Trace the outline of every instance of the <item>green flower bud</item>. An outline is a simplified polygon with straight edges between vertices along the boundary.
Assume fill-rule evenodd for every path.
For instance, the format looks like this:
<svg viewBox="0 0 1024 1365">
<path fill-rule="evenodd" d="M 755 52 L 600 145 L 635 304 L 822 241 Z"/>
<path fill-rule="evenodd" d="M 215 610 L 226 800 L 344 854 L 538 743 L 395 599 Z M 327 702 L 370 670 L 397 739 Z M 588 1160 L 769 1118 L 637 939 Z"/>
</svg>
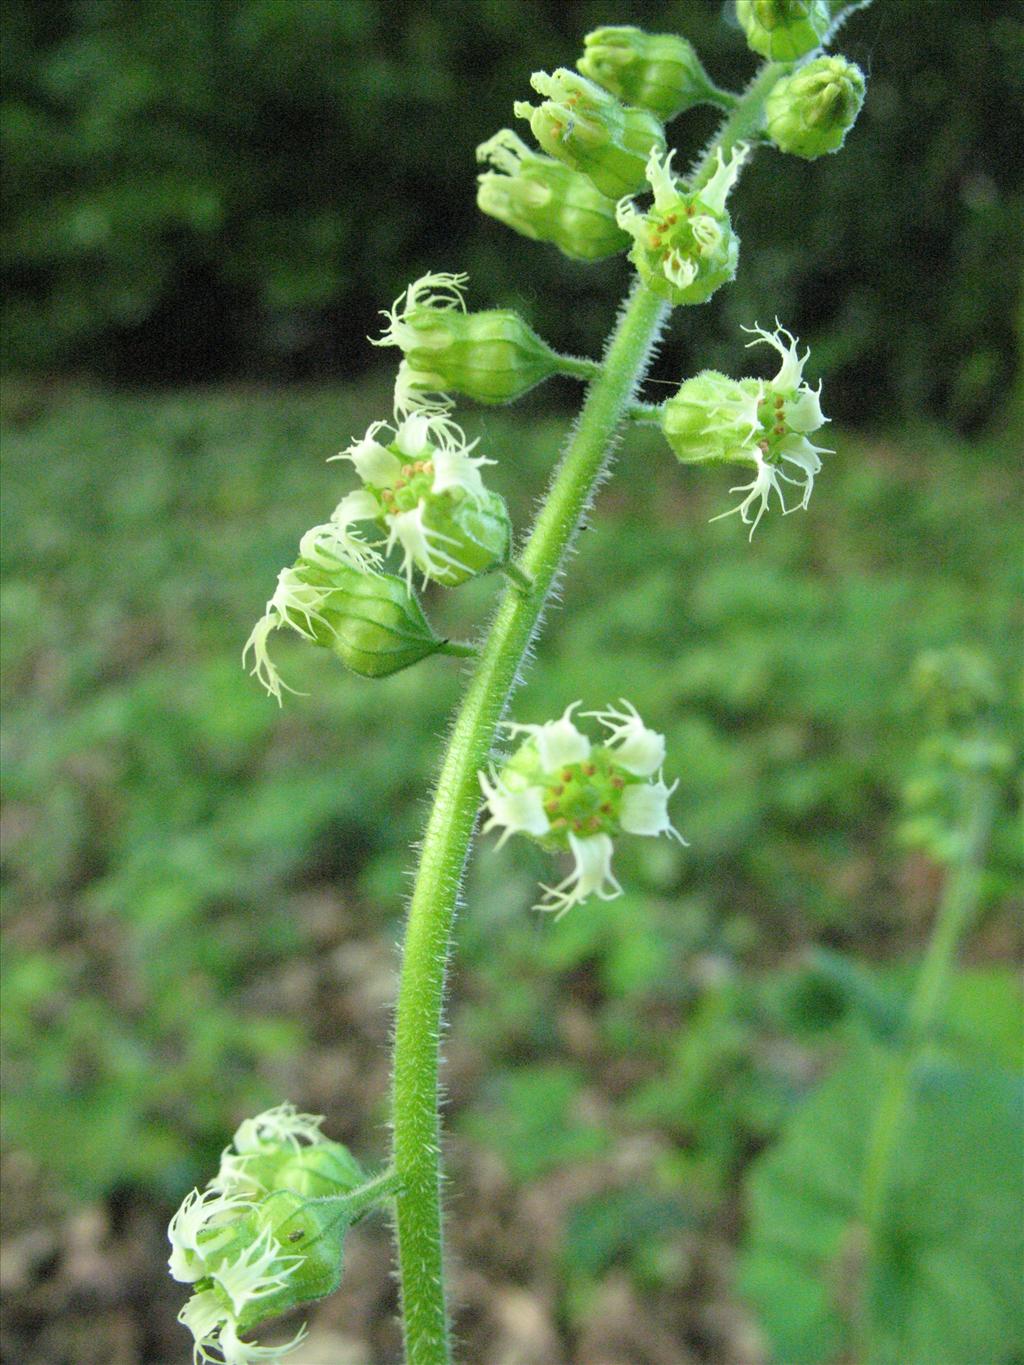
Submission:
<svg viewBox="0 0 1024 1365">
<path fill-rule="evenodd" d="M 417 374 L 403 362 L 396 391 L 396 407 L 410 411 L 385 444 L 376 439 L 386 424 L 374 423 L 361 441 L 353 443 L 341 456 L 352 462 L 365 487 L 342 500 L 332 520 L 371 516 L 387 534 L 386 550 L 401 546 L 408 585 L 415 571 L 450 588 L 507 563 L 511 548 L 512 528 L 503 499 L 483 486 L 480 470 L 491 461 L 472 456 L 460 429 L 446 413 L 418 411 Z"/>
<path fill-rule="evenodd" d="M 484 403 L 510 403 L 559 370 L 559 357 L 514 311 L 498 309 L 471 313 L 464 312 L 463 293 L 466 275 L 427 274 L 410 286 L 385 316 L 390 320 L 386 332 L 372 344 L 400 346 L 409 370 L 417 375 L 413 386 L 432 392 L 458 392 Z"/>
<path fill-rule="evenodd" d="M 826 56 L 815 60 L 791 75 L 780 79 L 767 97 L 765 109 L 767 132 L 772 141 L 781 151 L 809 159 L 837 151 L 841 147 L 863 104 L 866 81 L 859 67 L 841 56 Z"/>
<path fill-rule="evenodd" d="M 514 105 L 515 115 L 529 120 L 532 131 L 543 149 L 576 171 L 586 174 L 603 194 L 616 199 L 639 189 L 643 185 L 646 161 L 653 150 L 665 152 L 665 133 L 659 120 L 647 110 L 624 106 L 599 86 L 562 67 L 553 73 L 537 72 L 530 79 L 535 90 L 548 97 L 539 107 L 520 101 Z"/>
<path fill-rule="evenodd" d="M 408 584 L 394 575 L 366 571 L 345 562 L 335 523 L 312 528 L 302 540 L 305 551 L 292 567 L 281 571 L 275 592 L 245 645 L 243 660 L 253 652 L 253 673 L 279 702 L 286 687 L 268 654 L 268 635 L 286 625 L 311 642 L 330 650 L 347 667 L 364 677 L 386 677 L 430 655 L 448 650 L 447 643 L 435 636 Z"/>
<path fill-rule="evenodd" d="M 675 34 L 649 34 L 633 26 L 610 26 L 597 29 L 584 37 L 585 53 L 576 63 L 579 71 L 627 104 L 648 110 L 666 122 L 692 107 L 709 101 L 713 86 L 691 43 Z"/>
<path fill-rule="evenodd" d="M 661 428 L 671 448 L 682 463 L 698 463 L 731 460 L 738 450 L 743 450 L 752 435 L 760 425 L 758 410 L 760 387 L 755 381 L 737 381 L 717 371 L 707 370 L 685 381 L 660 410 Z"/>
<path fill-rule="evenodd" d="M 751 49 L 769 60 L 786 62 L 795 60 L 819 46 L 829 29 L 831 18 L 827 0 L 737 0 L 737 19 L 745 33 L 748 45 Z"/>
<path fill-rule="evenodd" d="M 622 200 L 617 207 L 618 222 L 635 240 L 629 256 L 648 287 L 677 305 L 704 303 L 721 285 L 735 278 L 739 242 L 724 204 L 748 152 L 745 145 L 739 145 L 727 163 L 719 150 L 717 169 L 704 187 L 691 193 L 681 189 L 671 173 L 672 152 L 662 161 L 656 152 L 652 152 L 645 172 L 653 190 L 654 202 L 652 209 L 641 213 L 629 199 Z"/>
<path fill-rule="evenodd" d="M 587 176 L 554 158 L 534 152 L 511 130 L 505 128 L 477 148 L 477 159 L 497 168 L 480 175 L 477 202 L 480 210 L 530 239 L 551 242 L 570 258 L 587 262 L 600 260 L 625 249 L 630 244 L 627 235 L 616 225 L 614 200 L 602 193 Z"/>
<path fill-rule="evenodd" d="M 796 339 L 778 325 L 774 334 L 754 326 L 755 339 L 750 345 L 769 343 L 778 353 L 782 362 L 773 380 L 734 380 L 715 371 L 705 371 L 684 382 L 660 410 L 661 428 L 677 457 L 684 463 L 724 461 L 744 463 L 754 466 L 753 482 L 731 489 L 747 495 L 723 517 L 737 512 L 753 533 L 774 494 L 785 513 L 784 483 L 797 487 L 801 497 L 796 506 L 807 508 L 824 449 L 813 444 L 808 437 L 827 421 L 820 407 L 820 387 L 814 390 L 802 379 L 809 352 L 800 357 Z"/>
</svg>

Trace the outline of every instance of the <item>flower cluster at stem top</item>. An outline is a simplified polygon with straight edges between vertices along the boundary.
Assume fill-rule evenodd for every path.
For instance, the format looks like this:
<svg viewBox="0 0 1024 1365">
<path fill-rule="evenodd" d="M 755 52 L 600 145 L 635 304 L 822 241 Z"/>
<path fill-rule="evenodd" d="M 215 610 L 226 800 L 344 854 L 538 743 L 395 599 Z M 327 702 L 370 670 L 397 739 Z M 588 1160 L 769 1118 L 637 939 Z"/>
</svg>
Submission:
<svg viewBox="0 0 1024 1365">
<path fill-rule="evenodd" d="M 536 908 L 555 912 L 557 918 L 595 892 L 602 899 L 613 899 L 622 889 L 611 870 L 614 838 L 622 833 L 653 837 L 666 833 L 684 842 L 669 820 L 667 803 L 677 783 L 667 787 L 660 773 L 665 755 L 664 736 L 646 727 L 634 708 L 626 701 L 600 712 L 587 712 L 609 732 L 603 743 L 595 744 L 572 721 L 578 703 L 571 704 L 559 719 L 538 725 L 505 724 L 508 733 L 528 736 L 506 763 L 478 775 L 490 814 L 484 829 L 501 828 L 499 847 L 514 833 L 526 834 L 551 851 L 567 850 L 574 856 L 574 870 L 558 885 L 541 887 L 545 894 Z"/>
<path fill-rule="evenodd" d="M 291 1104 L 284 1104 L 242 1123 L 222 1158 L 218 1174 L 202 1192 L 194 1188 L 172 1218 L 168 1230 L 171 1252 L 168 1264 L 173 1278 L 194 1288 L 178 1317 L 193 1332 L 195 1361 L 223 1365 L 246 1365 L 277 1360 L 294 1349 L 306 1335 L 304 1327 L 283 1347 L 262 1346 L 242 1339 L 259 1321 L 330 1291 L 340 1273 L 342 1244 L 348 1221 L 339 1209 L 340 1197 L 364 1182 L 363 1173 L 347 1149 L 322 1136 L 319 1117 L 297 1112 Z"/>
<path fill-rule="evenodd" d="M 807 508 L 823 453 L 831 453 L 808 438 L 826 422 L 820 406 L 820 387 L 813 389 L 802 378 L 809 351 L 800 356 L 796 339 L 777 324 L 772 334 L 758 326 L 748 329 L 755 337 L 748 345 L 769 344 L 779 353 L 781 363 L 773 380 L 733 379 L 716 371 L 705 371 L 684 382 L 660 410 L 660 424 L 669 443 L 681 462 L 727 461 L 754 464 L 754 480 L 729 490 L 746 495 L 722 517 L 736 512 L 753 533 L 775 493 L 783 512 Z M 786 504 L 782 484 L 795 485 L 800 498 L 792 507 Z"/>
</svg>

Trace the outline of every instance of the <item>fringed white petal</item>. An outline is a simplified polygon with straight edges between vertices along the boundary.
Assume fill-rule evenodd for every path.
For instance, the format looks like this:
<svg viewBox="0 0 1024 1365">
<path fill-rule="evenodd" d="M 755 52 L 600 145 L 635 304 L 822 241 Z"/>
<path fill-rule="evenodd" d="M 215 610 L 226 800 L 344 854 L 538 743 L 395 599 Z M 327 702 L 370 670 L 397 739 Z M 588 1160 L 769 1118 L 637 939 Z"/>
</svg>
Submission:
<svg viewBox="0 0 1024 1365">
<path fill-rule="evenodd" d="M 659 775 L 658 782 L 629 785 L 623 793 L 620 818 L 622 829 L 626 832 L 647 837 L 656 837 L 664 833 L 669 834 L 685 845 L 685 841 L 671 823 L 668 814 L 668 800 L 678 786 L 678 780 L 669 788 Z"/>
<path fill-rule="evenodd" d="M 611 869 L 613 843 L 608 835 L 600 834 L 581 839 L 570 832 L 569 843 L 575 862 L 574 870 L 560 883 L 552 887 L 541 885 L 544 896 L 535 908 L 547 912 L 553 912 L 557 921 L 574 906 L 583 902 L 592 893 L 605 900 L 613 899 L 623 892 Z"/>
<path fill-rule="evenodd" d="M 769 344 L 778 352 L 781 361 L 779 370 L 772 382 L 773 387 L 784 393 L 792 393 L 802 384 L 803 369 L 810 355 L 808 348 L 801 357 L 798 352 L 798 341 L 791 333 L 784 329 L 776 318 L 776 328 L 774 332 L 769 332 L 755 323 L 753 327 L 743 327 L 744 331 L 753 334 L 754 340 L 746 344 L 748 348 L 760 344 Z"/>
<path fill-rule="evenodd" d="M 666 749 L 664 735 L 645 726 L 635 708 L 628 701 L 620 700 L 622 712 L 610 707 L 606 711 L 585 713 L 595 718 L 611 732 L 607 744 L 613 749 L 615 764 L 636 776 L 647 777 L 659 770 L 664 762 Z"/>
<path fill-rule="evenodd" d="M 700 200 L 708 207 L 720 213 L 724 212 L 726 201 L 743 165 L 750 153 L 749 145 L 741 142 L 735 146 L 727 162 L 724 157 L 721 148 L 717 149 L 717 167 L 713 174 L 699 193 Z"/>
<path fill-rule="evenodd" d="M 512 834 L 521 832 L 540 837 L 549 832 L 550 822 L 543 806 L 543 789 L 538 787 L 525 787 L 513 789 L 492 769 L 490 773 L 482 771 L 477 775 L 490 812 L 490 818 L 483 828 L 484 834 L 496 827 L 504 829 L 496 846 L 500 848 Z"/>
<path fill-rule="evenodd" d="M 576 728 L 571 719 L 573 711 L 581 704 L 577 701 L 571 704 L 559 719 L 538 725 L 530 724 L 505 723 L 505 728 L 510 734 L 525 733 L 531 736 L 536 748 L 541 770 L 546 773 L 553 772 L 562 766 L 585 762 L 591 751 L 590 739 Z"/>
<path fill-rule="evenodd" d="M 380 487 L 390 487 L 401 472 L 402 461 L 376 439 L 377 433 L 388 428 L 384 422 L 374 422 L 361 440 L 354 442 L 333 459 L 344 458 L 351 462 L 362 481 Z"/>
<path fill-rule="evenodd" d="M 732 487 L 729 492 L 747 494 L 736 506 L 710 519 L 716 521 L 738 512 L 743 523 L 751 526 L 750 540 L 768 506 L 772 492 L 777 494 L 783 513 L 788 511 L 779 482 L 779 472 L 777 467 L 766 463 L 759 449 L 755 447 L 754 452 L 756 467 L 755 477 L 751 483 Z M 750 512 L 755 504 L 759 504 L 755 515 Z"/>
<path fill-rule="evenodd" d="M 390 311 L 382 310 L 382 315 L 389 321 L 380 338 L 370 338 L 373 345 L 396 345 L 405 350 L 431 340 L 409 322 L 409 316 L 421 308 L 445 311 L 457 309 L 464 310 L 463 290 L 468 280 L 468 275 L 440 272 L 426 274 L 409 286 L 405 292 L 396 299 Z"/>
<path fill-rule="evenodd" d="M 297 1152 L 302 1145 L 318 1145 L 326 1141 L 321 1131 L 325 1116 L 299 1112 L 293 1103 L 285 1102 L 240 1123 L 232 1141 L 238 1154 L 257 1153 L 266 1148 L 287 1145 Z"/>
<path fill-rule="evenodd" d="M 397 544 L 401 545 L 403 552 L 402 570 L 411 591 L 414 568 L 418 569 L 426 579 L 443 577 L 448 568 L 467 573 L 468 567 L 447 551 L 443 546 L 458 544 L 455 539 L 427 526 L 424 521 L 425 507 L 420 502 L 413 509 L 388 516 L 389 536 L 386 547 L 389 552 Z"/>
<path fill-rule="evenodd" d="M 469 453 L 473 446 L 462 449 L 439 449 L 431 456 L 434 469 L 432 493 L 439 494 L 455 489 L 461 489 L 478 504 L 486 497 L 486 491 L 480 473 L 481 468 L 496 463 L 481 456 L 472 458 Z"/>
</svg>

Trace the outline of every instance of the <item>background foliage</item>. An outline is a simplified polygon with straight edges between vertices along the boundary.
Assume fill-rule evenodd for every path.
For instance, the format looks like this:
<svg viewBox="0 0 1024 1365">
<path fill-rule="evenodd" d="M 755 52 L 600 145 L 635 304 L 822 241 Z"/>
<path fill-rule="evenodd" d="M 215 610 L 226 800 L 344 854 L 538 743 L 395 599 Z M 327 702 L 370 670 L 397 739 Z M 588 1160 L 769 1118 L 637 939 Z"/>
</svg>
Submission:
<svg viewBox="0 0 1024 1365">
<path fill-rule="evenodd" d="M 506 123 L 532 69 L 573 63 L 581 34 L 598 23 L 631 21 L 691 35 L 717 80 L 741 86 L 754 67 L 723 6 L 712 0 L 562 4 L 557 0 L 435 0 L 342 0 L 50 0 L 42 6 L 4 0 L 5 350 L 19 367 L 84 367 L 122 381 L 355 372 L 370 362 L 362 340 L 382 303 L 425 269 L 468 269 L 478 280 L 524 282 L 540 329 L 564 350 L 593 349 L 603 338 L 602 300 L 621 293 L 627 268 L 620 259 L 597 269 L 576 267 L 466 212 L 474 147 Z M 842 48 L 871 72 L 867 106 L 844 154 L 810 166 L 771 154 L 759 159 L 747 180 L 739 226 L 757 246 L 759 266 L 702 312 L 702 330 L 713 317 L 711 355 L 704 340 L 700 363 L 720 363 L 728 338 L 771 300 L 782 317 L 796 317 L 839 389 L 838 415 L 854 421 L 886 413 L 943 414 L 968 427 L 991 418 L 1015 369 L 1024 192 L 1017 125 L 1024 22 L 1016 0 L 881 0 L 849 24 Z M 683 119 L 697 146 L 715 125 L 709 110 Z"/>
<path fill-rule="evenodd" d="M 753 1168 L 751 1241 L 741 1281 L 788 1365 L 832 1358 L 844 1316 L 829 1290 L 856 1214 L 857 1164 L 880 1055 L 897 1034 L 912 961 L 943 878 L 939 865 L 898 841 L 900 798 L 922 736 L 906 681 L 919 650 L 966 639 L 988 651 L 1006 681 L 1020 620 L 1010 481 L 998 444 L 966 448 L 923 430 L 903 444 L 841 434 L 808 514 L 764 524 L 751 546 L 731 522 L 708 525 L 728 483 L 679 469 L 649 432 L 632 435 L 569 581 L 563 610 L 516 710 L 541 719 L 578 694 L 596 703 L 626 693 L 669 733 L 676 821 L 692 844 L 623 843 L 624 899 L 572 913 L 553 931 L 527 912 L 548 859 L 531 849 L 479 849 L 458 934 L 451 1037 L 451 1122 L 468 1151 L 492 1152 L 517 1199 L 544 1198 L 561 1211 L 551 1242 L 497 1253 L 490 1224 L 484 1243 L 496 1276 L 520 1255 L 528 1283 L 549 1265 L 567 1332 L 582 1342 L 608 1278 L 623 1275 L 669 1321 L 701 1288 L 687 1288 L 687 1239 L 715 1228 Z M 382 1154 L 387 1016 L 408 861 L 458 673 L 437 659 L 375 685 L 345 675 L 327 654 L 281 639 L 284 676 L 307 694 L 279 710 L 239 669 L 239 646 L 295 539 L 342 491 L 337 470 L 317 463 L 388 401 L 384 389 L 130 397 L 19 387 L 7 395 L 3 626 L 6 654 L 5 875 L 14 897 L 4 964 L 6 1139 L 60 1186 L 91 1202 L 136 1189 L 172 1202 L 209 1169 L 239 1115 L 288 1092 L 329 1110 L 333 1131 L 366 1155 Z M 904 1157 L 914 1195 L 899 1206 L 900 1261 L 934 1299 L 934 1266 L 914 1271 L 913 1235 L 944 1247 L 939 1286 L 1017 1264 L 1006 1181 L 1017 1129 L 992 1106 L 1019 1066 L 1020 995 L 1006 972 L 993 965 L 964 974 L 953 1003 L 956 1072 L 941 1085 Z M 567 419 L 533 401 L 515 412 L 466 415 L 499 463 L 492 473 L 521 524 Z M 958 1355 L 930 1353 L 952 1293 L 918 1309 L 896 1358 L 919 1365 L 1009 1361 L 1012 1294 L 971 1285 Z M 1021 867 L 1010 820 L 1001 816 L 985 880 L 981 963 L 1006 955 Z M 444 630 L 470 633 L 498 586 L 486 580 L 427 602 Z M 946 1151 L 926 1134 L 971 1134 L 973 1122 L 988 1127 Z M 971 1212 L 952 1213 L 951 1180 L 964 1180 Z M 948 1221 L 992 1250 L 949 1241 Z M 750 1160 L 782 1133 L 786 1139 L 762 1167 Z M 912 1232 L 927 1210 L 947 1210 L 937 1224 Z M 849 1055 L 823 1093 L 814 1083 Z M 708 1359 L 735 1358 L 712 1337 Z"/>
<path fill-rule="evenodd" d="M 1018 1297 L 1021 990 L 1008 965 L 1019 955 L 1022 870 L 1007 777 L 982 883 L 980 921 L 911 1094 L 877 1258 L 866 1260 L 860 1222 L 865 1138 L 883 1072 L 902 1041 L 909 993 L 956 843 L 903 804 L 932 779 L 909 679 L 920 651 L 964 643 L 984 653 L 1012 699 L 1021 627 L 1015 444 L 1007 421 L 1017 362 L 1022 189 L 1017 90 L 1024 22 L 1013 0 L 879 0 L 851 23 L 842 48 L 872 72 L 864 115 L 842 156 L 811 164 L 759 157 L 735 201 L 745 249 L 737 285 L 674 323 L 651 389 L 707 364 L 739 372 L 738 326 L 777 313 L 813 346 L 834 445 L 807 514 L 766 520 L 751 545 L 723 510 L 729 477 L 680 469 L 649 430 L 629 435 L 516 711 L 526 721 L 626 694 L 668 735 L 675 820 L 691 847 L 637 839 L 620 850 L 625 896 L 550 924 L 527 912 L 551 861 L 532 848 L 478 849 L 458 927 L 446 1069 L 458 1331 L 480 1365 L 812 1365 L 1024 1365 Z M 584 270 L 472 213 L 472 148 L 505 122 L 533 67 L 572 61 L 585 28 L 611 19 L 685 31 L 720 81 L 740 85 L 753 68 L 716 0 L 557 5 L 553 0 L 187 0 L 3 0 L 6 315 L 3 405 L 3 735 L 5 1354 L 27 1365 L 159 1365 L 182 1354 L 177 1296 L 164 1271 L 166 1218 L 245 1113 L 288 1096 L 328 1116 L 328 1130 L 371 1162 L 386 1150 L 388 1032 L 407 868 L 460 675 L 448 659 L 370 685 L 298 641 L 280 640 L 281 670 L 304 694 L 279 711 L 239 669 L 240 646 L 297 539 L 340 495 L 339 467 L 319 463 L 389 409 L 388 377 L 364 339 L 378 310 L 427 267 L 471 271 L 470 306 L 515 305 L 558 346 L 593 351 L 607 332 L 628 275 L 622 260 Z M 385 1232 L 358 1229 L 341 1293 L 319 1311 L 305 1364 L 377 1365 L 398 1355 Z M 570 422 L 570 390 L 559 381 L 511 412 L 466 412 L 521 527 Z M 483 622 L 499 585 L 488 579 L 426 600 L 438 629 L 463 637 Z M 696 111 L 673 130 L 696 150 L 714 119 Z M 1002 702 L 994 723 L 1019 753 L 1019 711 Z M 320 375 L 331 385 L 270 387 L 264 382 Z"/>
</svg>

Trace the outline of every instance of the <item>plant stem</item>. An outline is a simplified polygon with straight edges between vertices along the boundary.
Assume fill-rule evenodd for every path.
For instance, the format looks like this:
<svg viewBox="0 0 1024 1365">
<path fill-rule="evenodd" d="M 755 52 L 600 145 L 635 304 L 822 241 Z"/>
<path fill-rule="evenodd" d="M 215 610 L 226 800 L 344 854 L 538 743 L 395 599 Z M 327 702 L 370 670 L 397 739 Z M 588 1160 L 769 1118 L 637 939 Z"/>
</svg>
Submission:
<svg viewBox="0 0 1024 1365">
<path fill-rule="evenodd" d="M 406 928 L 396 1025 L 394 1064 L 394 1161 L 403 1185 L 396 1202 L 406 1355 L 409 1365 L 442 1365 L 450 1359 L 443 1281 L 437 1083 L 440 1021 L 449 940 L 459 886 L 481 798 L 477 775 L 487 760 L 497 727 L 539 621 L 545 600 L 563 563 L 595 485 L 609 457 L 612 440 L 645 369 L 666 305 L 638 284 L 620 320 L 600 376 L 591 386 L 578 424 L 520 561 L 535 586 L 528 596 L 515 586 L 505 592 L 453 728 L 425 835 Z"/>
<path fill-rule="evenodd" d="M 601 363 L 586 357 L 580 357 L 558 354 L 558 372 L 564 375 L 589 382 L 597 378 L 601 371 Z"/>
<path fill-rule="evenodd" d="M 668 305 L 637 281 L 621 315 L 602 363 L 569 358 L 566 372 L 592 380 L 578 423 L 517 565 L 534 583 L 529 594 L 512 584 L 503 595 L 451 731 L 424 837 L 406 924 L 395 1031 L 393 1074 L 393 1159 L 401 1184 L 395 1203 L 406 1361 L 410 1365 L 445 1365 L 451 1360 L 443 1264 L 438 1075 L 442 1007 L 451 931 L 462 876 L 481 799 L 477 775 L 487 762 L 498 724 L 520 672 L 550 592 L 563 567 L 589 501 L 610 460 L 614 440 L 645 371 Z M 716 148 L 726 151 L 760 127 L 765 97 L 786 64 L 771 64 L 753 82 L 695 168 L 694 177 L 710 174 L 717 162 Z"/>
<path fill-rule="evenodd" d="M 512 561 L 510 561 L 501 567 L 501 571 L 505 577 L 523 593 L 529 594 L 533 592 L 535 585 L 534 580 Z"/>
<path fill-rule="evenodd" d="M 389 1167 L 363 1184 L 343 1196 L 348 1213 L 354 1219 L 366 1211 L 380 1205 L 393 1197 L 398 1191 L 400 1183 L 397 1173 L 393 1167 Z"/>
<path fill-rule="evenodd" d="M 451 640 L 445 640 L 438 648 L 436 652 L 444 655 L 468 658 L 477 657 L 479 651 L 476 645 L 466 642 Z"/>
<path fill-rule="evenodd" d="M 629 421 L 637 424 L 660 425 L 662 405 L 646 403 L 637 403 L 632 405 L 627 409 L 626 416 Z"/>
<path fill-rule="evenodd" d="M 966 793 L 965 807 L 967 812 L 963 851 L 946 884 L 908 1010 L 906 1030 L 898 1054 L 893 1058 L 868 1138 L 861 1190 L 861 1225 L 867 1237 L 867 1265 L 877 1251 L 879 1234 L 888 1195 L 892 1164 L 915 1069 L 932 1036 L 961 945 L 977 909 L 986 850 L 996 804 L 997 790 L 995 782 L 984 776 L 975 780 Z M 864 1345 L 868 1338 L 866 1295 L 862 1294 L 860 1333 Z"/>
</svg>

